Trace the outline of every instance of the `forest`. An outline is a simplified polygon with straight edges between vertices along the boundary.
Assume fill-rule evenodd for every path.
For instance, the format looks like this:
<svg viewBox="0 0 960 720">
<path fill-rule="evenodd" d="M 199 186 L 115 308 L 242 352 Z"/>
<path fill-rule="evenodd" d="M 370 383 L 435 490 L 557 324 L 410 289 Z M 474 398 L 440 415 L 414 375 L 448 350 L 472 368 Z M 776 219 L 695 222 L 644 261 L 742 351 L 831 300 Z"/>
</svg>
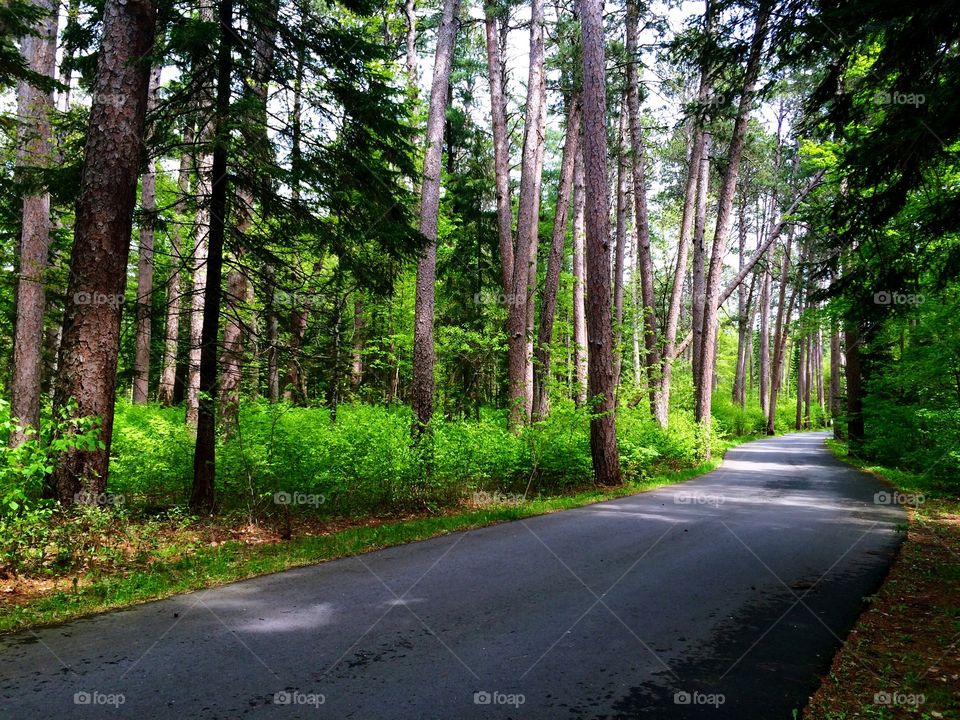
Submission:
<svg viewBox="0 0 960 720">
<path fill-rule="evenodd" d="M 443 533 L 623 496 L 711 471 L 740 442 L 800 431 L 827 431 L 833 451 L 886 477 L 903 490 L 956 502 L 960 478 L 960 13 L 946 0 L 909 4 L 887 0 L 396 0 L 6 0 L 0 10 L 0 559 L 5 631 Z"/>
</svg>

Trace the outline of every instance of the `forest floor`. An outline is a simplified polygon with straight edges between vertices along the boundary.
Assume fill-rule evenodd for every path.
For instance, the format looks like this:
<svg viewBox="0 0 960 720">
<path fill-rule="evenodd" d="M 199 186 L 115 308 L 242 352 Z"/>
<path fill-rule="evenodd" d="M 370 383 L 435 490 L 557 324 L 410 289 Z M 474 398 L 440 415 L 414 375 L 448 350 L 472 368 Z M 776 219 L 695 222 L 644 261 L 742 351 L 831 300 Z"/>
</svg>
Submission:
<svg viewBox="0 0 960 720">
<path fill-rule="evenodd" d="M 831 670 L 810 700 L 802 716 L 808 720 L 833 720 L 915 718 L 960 718 L 960 502 L 955 498 L 939 497 L 926 477 L 868 465 L 847 456 L 846 449 L 840 444 L 830 444 L 837 457 L 890 481 L 903 493 L 914 496 L 907 533 L 899 555 L 888 576 L 834 658 Z"/>
</svg>

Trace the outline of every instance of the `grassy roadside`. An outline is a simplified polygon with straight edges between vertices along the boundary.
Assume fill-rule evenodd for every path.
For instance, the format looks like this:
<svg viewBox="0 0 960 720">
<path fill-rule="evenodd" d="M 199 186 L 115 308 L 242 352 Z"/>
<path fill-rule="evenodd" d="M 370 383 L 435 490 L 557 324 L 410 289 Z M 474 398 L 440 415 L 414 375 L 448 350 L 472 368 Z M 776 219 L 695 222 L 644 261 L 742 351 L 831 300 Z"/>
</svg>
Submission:
<svg viewBox="0 0 960 720">
<path fill-rule="evenodd" d="M 913 495 L 916 505 L 909 510 L 909 526 L 900 554 L 885 581 L 835 657 L 830 671 L 803 711 L 806 720 L 832 720 L 916 718 L 960 718 L 960 502 L 955 494 L 924 475 L 871 465 L 849 455 L 844 444 L 827 441 L 836 457 L 893 484 L 901 494 Z"/>
<path fill-rule="evenodd" d="M 611 488 L 593 488 L 575 493 L 508 503 L 493 503 L 480 508 L 458 508 L 441 515 L 425 515 L 384 522 L 373 521 L 317 534 L 304 534 L 287 541 L 271 541 L 254 544 L 240 540 L 187 545 L 183 539 L 176 536 L 166 539 L 160 555 L 170 558 L 153 560 L 148 566 L 119 574 L 109 574 L 87 581 L 68 590 L 58 590 L 20 603 L 0 605 L 0 634 L 63 622 L 106 611 L 267 574 L 451 533 L 568 509 L 617 498 L 688 480 L 715 469 L 730 448 L 761 436 L 746 436 L 727 441 L 712 460 L 695 467 L 659 475 Z"/>
</svg>

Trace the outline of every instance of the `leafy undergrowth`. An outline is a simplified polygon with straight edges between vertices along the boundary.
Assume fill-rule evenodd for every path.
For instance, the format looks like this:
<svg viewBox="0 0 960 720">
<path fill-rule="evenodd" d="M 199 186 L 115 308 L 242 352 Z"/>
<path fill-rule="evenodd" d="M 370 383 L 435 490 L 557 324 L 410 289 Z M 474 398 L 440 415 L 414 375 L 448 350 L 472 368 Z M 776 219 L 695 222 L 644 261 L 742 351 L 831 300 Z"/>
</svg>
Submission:
<svg viewBox="0 0 960 720">
<path fill-rule="evenodd" d="M 810 700 L 802 716 L 809 720 L 832 720 L 918 718 L 960 718 L 960 534 L 960 502 L 939 483 L 926 476 L 871 465 L 848 456 L 844 445 L 829 443 L 838 457 L 893 482 L 902 493 L 915 495 L 916 507 L 910 510 L 909 528 L 901 551 L 885 581 L 835 657 L 830 671 Z"/>
</svg>

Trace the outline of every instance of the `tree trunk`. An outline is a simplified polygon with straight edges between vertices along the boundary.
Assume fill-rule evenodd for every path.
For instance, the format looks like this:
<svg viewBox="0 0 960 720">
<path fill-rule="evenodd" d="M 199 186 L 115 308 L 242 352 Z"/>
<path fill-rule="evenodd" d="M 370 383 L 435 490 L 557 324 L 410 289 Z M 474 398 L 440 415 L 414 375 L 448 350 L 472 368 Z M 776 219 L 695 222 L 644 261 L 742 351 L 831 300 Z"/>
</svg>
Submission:
<svg viewBox="0 0 960 720">
<path fill-rule="evenodd" d="M 638 32 L 639 15 L 638 0 L 627 0 L 626 48 L 630 61 L 627 66 L 627 98 L 633 166 L 633 192 L 635 215 L 635 231 L 640 280 L 640 291 L 643 307 L 645 362 L 651 415 L 657 418 L 662 424 L 666 424 L 666 417 L 658 418 L 658 411 L 663 409 L 659 400 L 660 386 L 659 376 L 660 372 L 659 343 L 655 302 L 652 256 L 650 244 L 644 150 L 644 146 L 639 119 L 639 83 L 636 65 L 639 61 Z"/>
<path fill-rule="evenodd" d="M 550 375 L 551 361 L 550 346 L 552 342 L 560 275 L 563 261 L 576 158 L 581 152 L 580 143 L 581 109 L 579 95 L 570 99 L 565 140 L 563 148 L 551 247 L 542 297 L 539 328 L 534 369 L 534 402 L 532 414 L 533 421 L 543 419 L 549 411 L 548 388 L 547 379 Z"/>
<path fill-rule="evenodd" d="M 588 378 L 591 407 L 591 451 L 595 480 L 600 485 L 616 485 L 621 481 L 615 421 L 615 380 L 613 370 L 613 340 L 611 322 L 609 222 L 609 204 L 607 178 L 605 55 L 603 33 L 603 0 L 580 0 L 583 47 L 583 93 L 584 165 L 587 239 L 586 250 L 586 264 L 588 295 L 588 341 L 589 347 Z M 635 185 L 635 195 L 643 195 L 644 185 L 642 178 Z"/>
<path fill-rule="evenodd" d="M 412 432 L 415 438 L 427 431 L 433 414 L 434 376 L 435 353 L 433 327 L 434 317 L 437 239 L 442 153 L 446 103 L 456 35 L 459 0 L 445 0 L 438 37 L 427 123 L 427 147 L 423 170 L 423 182 L 421 188 L 420 231 L 428 241 L 418 262 L 416 284 L 411 401 L 414 417 Z"/>
<path fill-rule="evenodd" d="M 138 257 L 138 275 L 136 309 L 136 335 L 132 402 L 136 404 L 146 403 L 148 399 L 152 327 L 151 329 L 154 261 L 154 232 L 156 209 L 156 186 L 155 159 L 148 156 L 146 166 L 141 179 L 141 212 Z M 161 65 L 156 65 L 151 70 L 148 89 L 147 114 L 151 112 L 155 106 L 160 84 Z"/>
<path fill-rule="evenodd" d="M 705 238 L 709 184 L 711 134 L 704 132 L 704 147 L 697 190 L 697 205 L 693 243 L 691 303 L 692 341 L 692 378 L 699 378 L 703 335 L 703 321 L 706 292 L 705 276 L 706 254 Z"/>
<path fill-rule="evenodd" d="M 238 420 L 240 396 L 239 392 L 242 375 L 243 349 L 243 328 L 240 314 L 246 301 L 249 291 L 249 283 L 241 268 L 235 266 L 229 270 L 227 279 L 226 308 L 223 337 L 223 347 L 220 359 L 222 370 L 222 378 L 220 382 L 220 414 L 224 435 L 228 436 L 232 434 Z M 249 231 L 250 223 L 249 219 L 245 218 L 238 223 L 237 230 L 240 234 Z M 242 262 L 242 255 L 238 253 L 236 263 Z"/>
<path fill-rule="evenodd" d="M 305 373 L 301 364 L 304 339 L 309 316 L 308 309 L 303 306 L 300 298 L 296 297 L 293 301 L 295 305 L 290 314 L 290 356 L 288 362 L 287 376 L 285 384 L 284 395 L 285 400 L 296 403 L 304 403 L 307 397 Z"/>
<path fill-rule="evenodd" d="M 860 330 L 854 322 L 849 322 L 845 331 L 843 341 L 846 360 L 847 392 L 847 442 L 852 453 L 858 453 L 863 444 L 864 431 L 863 420 L 862 370 L 860 364 L 860 343 L 861 337 Z"/>
<path fill-rule="evenodd" d="M 491 105 L 491 117 L 494 157 L 494 170 L 498 236 L 501 261 L 502 286 L 505 297 L 510 298 L 512 294 L 512 279 L 514 262 L 513 247 L 512 214 L 510 191 L 510 164 L 505 102 L 503 84 L 503 72 L 497 26 L 498 20 L 494 14 L 494 5 L 486 5 L 485 30 Z"/>
<path fill-rule="evenodd" d="M 26 428 L 39 432 L 45 290 L 44 283 L 50 245 L 50 193 L 44 188 L 27 193 L 22 201 L 22 224 L 17 251 L 16 314 L 14 325 L 13 349 L 10 385 L 11 399 L 10 410 L 11 418 L 16 419 L 20 428 L 10 433 L 9 443 L 12 448 L 18 445 L 27 437 Z M 53 92 L 46 92 L 23 81 L 18 85 L 17 114 L 19 119 L 17 164 L 21 167 L 44 167 L 51 164 L 53 151 L 49 113 L 54 109 Z M 51 0 L 35 0 L 34 5 L 44 13 L 36 28 L 38 35 L 21 38 L 22 53 L 30 71 L 54 79 L 59 5 Z"/>
<path fill-rule="evenodd" d="M 350 387 L 355 394 L 358 390 L 363 378 L 363 359 L 362 355 L 364 344 L 364 305 L 362 297 L 358 290 L 354 299 L 354 311 L 352 345 L 351 374 Z"/>
<path fill-rule="evenodd" d="M 194 458 L 194 473 L 190 504 L 192 511 L 204 514 L 212 513 L 215 506 L 216 401 L 218 396 L 218 367 L 217 346 L 221 300 L 223 251 L 226 226 L 228 141 L 232 60 L 231 56 L 233 11 L 232 0 L 219 0 L 220 39 L 217 62 L 217 82 L 213 123 L 214 142 L 212 162 L 212 182 L 209 218 L 208 272 L 203 307 L 200 358 L 200 388 L 196 444 Z"/>
<path fill-rule="evenodd" d="M 246 240 L 253 226 L 254 212 L 253 179 L 249 177 L 251 170 L 245 169 L 246 179 L 239 184 L 235 194 L 236 206 L 234 210 L 236 236 L 240 237 L 240 246 L 235 254 L 235 260 L 228 274 L 227 310 L 223 338 L 223 349 L 221 358 L 222 374 L 220 389 L 221 416 L 224 434 L 229 436 L 234 431 L 239 420 L 240 390 L 244 353 L 244 330 L 241 312 L 251 296 L 252 287 L 242 266 L 245 248 L 249 246 Z M 264 14 L 253 22 L 255 34 L 252 80 L 246 87 L 247 100 L 252 102 L 250 127 L 243 130 L 243 136 L 251 148 L 268 148 L 268 81 L 273 60 L 276 32 L 275 28 L 278 10 L 278 3 L 269 3 Z"/>
<path fill-rule="evenodd" d="M 760 309 L 759 366 L 759 396 L 761 410 L 765 417 L 768 412 L 768 396 L 770 384 L 769 323 L 771 300 L 772 281 L 768 261 L 762 269 Z"/>
<path fill-rule="evenodd" d="M 705 222 L 707 177 L 709 172 L 709 160 L 706 156 L 706 135 L 699 120 L 693 122 L 693 136 L 688 164 L 679 238 L 677 248 L 677 260 L 667 317 L 664 340 L 664 350 L 659 401 L 655 418 L 662 428 L 667 426 L 676 338 L 680 316 L 683 306 L 683 294 L 691 236 L 695 221 L 699 232 L 699 248 L 698 269 L 694 276 L 703 279 L 703 226 Z M 707 100 L 709 78 L 705 60 L 702 62 L 698 93 L 698 101 L 703 103 Z M 701 193 L 702 195 L 703 220 L 699 212 Z M 704 192 L 697 193 L 701 185 Z M 709 7 L 707 20 L 709 24 Z"/>
<path fill-rule="evenodd" d="M 572 249 L 573 291 L 573 358 L 575 386 L 574 391 L 575 404 L 579 407 L 586 402 L 588 379 L 588 362 L 589 358 L 587 336 L 585 294 L 585 216 L 584 159 L 581 151 L 575 160 L 573 199 L 574 209 Z"/>
<path fill-rule="evenodd" d="M 738 296 L 737 301 L 738 312 L 737 317 L 737 358 L 734 381 L 732 391 L 732 401 L 743 409 L 745 406 L 745 380 L 747 349 L 746 343 L 747 329 L 747 316 L 749 304 L 745 289 L 741 283 L 737 292 Z M 738 269 L 742 270 L 744 264 L 747 234 L 746 213 L 746 201 L 742 196 L 738 216 Z M 753 286 L 751 282 L 750 291 L 752 297 Z"/>
<path fill-rule="evenodd" d="M 190 188 L 191 155 L 189 148 L 194 144 L 194 129 L 192 120 L 188 119 L 185 124 L 182 149 L 179 166 L 178 193 L 175 208 L 176 217 L 169 234 L 171 246 L 171 269 L 168 282 L 166 322 L 160 380 L 158 388 L 158 401 L 166 407 L 174 404 L 180 323 L 180 313 L 183 266 L 184 233 L 183 228 L 186 224 L 187 205 Z"/>
<path fill-rule="evenodd" d="M 70 400 L 77 401 L 73 417 L 99 417 L 101 445 L 93 449 L 74 448 L 60 456 L 53 478 L 58 498 L 65 503 L 74 503 L 80 490 L 87 492 L 80 500 L 95 502 L 107 485 L 114 410 L 120 327 L 147 100 L 149 66 L 145 59 L 152 50 L 156 23 L 155 6 L 148 0 L 107 0 L 104 8 L 102 42 L 94 85 L 74 234 L 54 408 L 55 412 L 67 408 Z M 121 96 L 126 102 L 109 102 Z"/>
<path fill-rule="evenodd" d="M 727 164 L 719 194 L 716 226 L 707 277 L 699 374 L 695 379 L 695 420 L 703 425 L 708 439 L 711 422 L 712 379 L 715 368 L 715 350 L 717 335 L 717 315 L 719 309 L 723 266 L 731 223 L 731 212 L 738 176 L 740 163 L 745 145 L 747 127 L 766 37 L 770 10 L 769 5 L 763 4 L 758 10 L 745 71 L 744 81 L 727 157 Z M 710 445 L 708 441 L 704 446 L 706 457 L 710 456 Z"/>
<path fill-rule="evenodd" d="M 617 138 L 617 179 L 615 243 L 613 282 L 614 327 L 615 332 L 614 347 L 614 369 L 615 385 L 619 387 L 622 359 L 624 273 L 627 233 L 628 198 L 625 143 L 627 138 L 626 114 L 621 107 L 620 128 Z"/>
<path fill-rule="evenodd" d="M 836 328 L 835 322 L 831 332 L 830 341 L 830 368 L 829 391 L 829 406 L 831 422 L 833 426 L 833 434 L 835 439 L 842 440 L 843 436 L 842 428 L 839 420 L 841 412 L 840 382 L 841 358 L 840 335 Z"/>
<path fill-rule="evenodd" d="M 795 429 L 800 430 L 803 428 L 803 408 L 804 390 L 807 380 L 806 373 L 807 363 L 806 354 L 808 350 L 809 337 L 804 336 L 797 341 L 797 383 L 796 406 Z M 799 314 L 802 315 L 803 310 L 802 305 L 799 310 Z"/>
<path fill-rule="evenodd" d="M 529 311 L 528 299 L 535 290 L 536 280 L 535 250 L 538 227 L 545 116 L 543 0 L 531 0 L 530 41 L 529 67 L 525 113 L 524 134 L 518 207 L 517 236 L 515 246 L 511 296 L 507 297 L 508 321 L 508 373 L 510 425 L 515 431 L 524 423 L 528 406 L 527 381 Z"/>
<path fill-rule="evenodd" d="M 276 308 L 275 287 L 275 271 L 272 266 L 267 268 L 266 281 L 266 310 L 267 318 L 266 322 L 267 348 L 267 375 L 268 399 L 269 403 L 276 403 L 280 397 L 278 346 L 278 317 Z"/>
<path fill-rule="evenodd" d="M 199 412 L 200 371 L 204 308 L 208 275 L 209 236 L 211 227 L 211 206 L 212 202 L 213 160 L 211 148 L 214 138 L 214 121 L 210 116 L 210 109 L 214 103 L 212 88 L 205 84 L 199 88 L 198 106 L 199 110 L 198 149 L 196 155 L 196 236 L 192 252 L 192 268 L 193 280 L 190 317 L 190 343 L 188 361 L 189 366 L 186 393 L 186 422 L 191 425 L 197 425 Z M 214 23 L 213 6 L 205 4 L 201 8 L 201 17 L 205 22 Z"/>
<path fill-rule="evenodd" d="M 789 326 L 797 293 L 796 287 L 791 291 L 790 298 L 785 307 L 786 291 L 789 280 L 789 272 L 792 237 L 792 232 L 788 237 L 784 253 L 779 294 L 778 308 L 773 340 L 774 346 L 774 352 L 771 373 L 771 382 L 766 432 L 769 436 L 775 434 L 776 428 L 776 415 L 779 390 L 783 382 L 784 371 L 787 367 L 785 360 Z"/>
</svg>

